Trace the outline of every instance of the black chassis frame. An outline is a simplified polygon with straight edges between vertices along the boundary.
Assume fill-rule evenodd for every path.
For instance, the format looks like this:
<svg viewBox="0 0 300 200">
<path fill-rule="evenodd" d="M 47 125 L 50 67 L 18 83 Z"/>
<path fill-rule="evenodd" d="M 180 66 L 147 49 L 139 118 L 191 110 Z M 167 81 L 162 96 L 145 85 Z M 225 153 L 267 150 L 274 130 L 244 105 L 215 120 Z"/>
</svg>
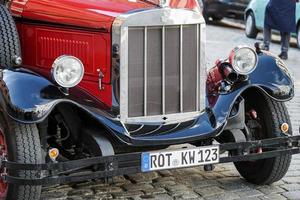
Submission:
<svg viewBox="0 0 300 200">
<path fill-rule="evenodd" d="M 141 152 L 136 153 L 120 154 L 119 155 L 95 157 L 71 161 L 55 163 L 55 162 L 44 164 L 24 164 L 8 161 L 2 158 L 0 163 L 1 167 L 5 167 L 8 171 L 13 170 L 25 170 L 36 171 L 36 174 L 40 174 L 40 178 L 30 179 L 23 178 L 6 174 L 2 174 L 2 177 L 7 183 L 23 185 L 51 185 L 71 183 L 94 180 L 96 179 L 113 177 L 119 175 L 127 175 L 141 172 Z M 220 144 L 220 151 L 226 151 L 231 152 L 226 156 L 220 158 L 220 163 L 251 161 L 275 157 L 288 154 L 296 154 L 300 153 L 300 136 L 286 136 L 282 133 L 283 137 L 268 139 L 253 141 L 229 143 Z M 77 175 L 71 172 L 97 165 L 99 168 L 99 164 L 102 164 L 99 170 L 92 172 Z M 264 148 L 273 149 L 270 151 L 266 151 L 262 153 L 250 153 L 254 150 L 261 147 Z"/>
</svg>

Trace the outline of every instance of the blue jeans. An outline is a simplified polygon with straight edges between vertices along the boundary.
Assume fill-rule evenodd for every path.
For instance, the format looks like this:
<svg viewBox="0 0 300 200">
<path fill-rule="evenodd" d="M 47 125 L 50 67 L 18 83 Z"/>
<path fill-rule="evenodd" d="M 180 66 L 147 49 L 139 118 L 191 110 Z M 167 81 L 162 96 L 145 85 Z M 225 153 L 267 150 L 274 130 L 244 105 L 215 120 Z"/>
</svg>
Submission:
<svg viewBox="0 0 300 200">
<path fill-rule="evenodd" d="M 288 52 L 290 44 L 290 42 L 291 34 L 288 32 L 280 32 L 281 38 L 281 51 L 284 52 Z M 271 29 L 267 28 L 264 28 L 263 35 L 264 33 L 264 45 L 265 47 L 269 47 L 271 42 L 271 36 L 272 32 Z"/>
</svg>

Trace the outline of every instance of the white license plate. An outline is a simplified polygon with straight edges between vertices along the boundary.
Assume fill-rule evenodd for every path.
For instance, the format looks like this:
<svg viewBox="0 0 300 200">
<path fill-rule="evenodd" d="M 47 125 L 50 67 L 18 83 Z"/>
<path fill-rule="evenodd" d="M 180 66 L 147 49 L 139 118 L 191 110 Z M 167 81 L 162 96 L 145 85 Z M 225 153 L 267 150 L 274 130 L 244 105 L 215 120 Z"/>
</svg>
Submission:
<svg viewBox="0 0 300 200">
<path fill-rule="evenodd" d="M 141 168 L 142 172 L 146 172 L 158 170 L 170 169 L 188 167 L 219 163 L 219 145 L 212 145 L 214 146 L 209 146 L 187 149 L 173 150 L 169 150 L 153 152 L 148 152 L 142 153 L 141 158 Z"/>
</svg>

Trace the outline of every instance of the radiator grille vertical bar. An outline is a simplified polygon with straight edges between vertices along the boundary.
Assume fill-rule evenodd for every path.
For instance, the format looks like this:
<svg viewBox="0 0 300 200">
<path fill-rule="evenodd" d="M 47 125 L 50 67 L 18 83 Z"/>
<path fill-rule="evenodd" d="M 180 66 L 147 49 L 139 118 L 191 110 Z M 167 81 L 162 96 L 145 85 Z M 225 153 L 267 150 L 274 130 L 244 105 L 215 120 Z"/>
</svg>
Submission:
<svg viewBox="0 0 300 200">
<path fill-rule="evenodd" d="M 148 88 L 147 83 L 147 51 L 148 53 L 147 49 L 148 45 L 147 44 L 147 27 L 144 27 L 144 116 L 147 116 L 147 86 Z"/>
<path fill-rule="evenodd" d="M 129 32 L 128 37 L 128 95 L 129 117 L 135 117 L 144 115 L 144 72 L 144 28 L 131 28 L 127 31 Z"/>
<path fill-rule="evenodd" d="M 147 116 L 160 115 L 162 114 L 162 44 L 162 31 L 161 27 L 147 27 Z"/>
<path fill-rule="evenodd" d="M 165 82 L 166 88 L 165 95 L 166 97 L 165 102 L 166 114 L 169 114 L 180 113 L 180 50 L 180 26 L 167 26 L 166 29 L 165 52 L 165 67 L 166 65 L 165 72 Z"/>
<path fill-rule="evenodd" d="M 183 61 L 183 95 L 183 112 L 191 112 L 196 111 L 197 104 L 196 100 L 197 96 L 197 45 L 197 26 L 195 25 L 185 25 L 183 29 L 183 53 L 182 57 Z"/>
<path fill-rule="evenodd" d="M 180 112 L 183 112 L 183 25 L 180 25 Z"/>
<path fill-rule="evenodd" d="M 162 29 L 162 114 L 164 115 L 166 110 L 165 107 L 166 107 L 165 104 L 165 26 L 163 26 Z"/>
</svg>

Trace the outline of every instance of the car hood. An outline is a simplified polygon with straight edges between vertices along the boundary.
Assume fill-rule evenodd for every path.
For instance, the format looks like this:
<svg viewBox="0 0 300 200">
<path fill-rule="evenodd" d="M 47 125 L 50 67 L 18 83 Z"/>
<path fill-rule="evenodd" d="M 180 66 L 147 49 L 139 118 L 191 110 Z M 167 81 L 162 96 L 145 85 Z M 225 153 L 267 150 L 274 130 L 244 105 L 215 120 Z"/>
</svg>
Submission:
<svg viewBox="0 0 300 200">
<path fill-rule="evenodd" d="M 112 23 L 116 17 L 122 14 L 143 9 L 149 9 L 159 7 L 159 0 L 71 0 L 28 0 L 26 4 L 18 4 L 18 1 L 13 1 L 11 9 L 15 15 L 19 15 L 24 18 L 32 20 L 43 21 L 68 25 L 99 29 L 110 31 Z M 193 8 L 197 6 L 197 0 L 169 0 L 169 6 L 173 8 Z"/>
</svg>

